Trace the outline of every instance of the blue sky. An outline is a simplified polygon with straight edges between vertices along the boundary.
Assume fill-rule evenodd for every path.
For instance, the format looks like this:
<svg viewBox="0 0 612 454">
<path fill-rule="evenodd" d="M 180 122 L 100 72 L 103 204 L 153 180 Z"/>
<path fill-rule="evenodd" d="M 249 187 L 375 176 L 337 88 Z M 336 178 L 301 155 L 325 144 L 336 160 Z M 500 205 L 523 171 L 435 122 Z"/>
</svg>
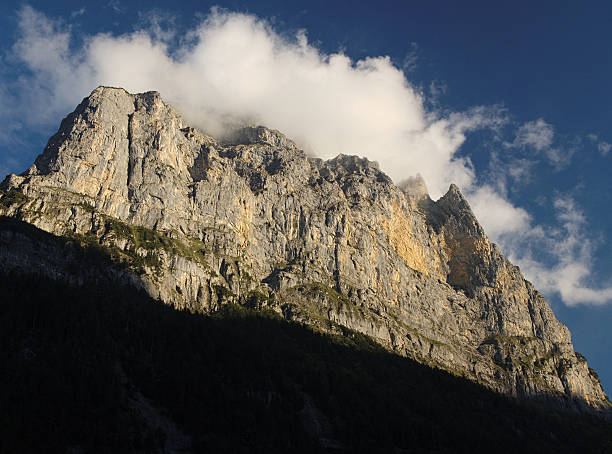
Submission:
<svg viewBox="0 0 612 454">
<path fill-rule="evenodd" d="M 256 120 L 289 133 L 306 148 L 324 157 L 348 151 L 378 160 L 396 181 L 420 171 L 434 197 L 439 196 L 452 180 L 460 185 L 488 233 L 547 297 L 559 318 L 571 328 L 575 346 L 599 373 L 607 390 L 612 389 L 612 331 L 612 252 L 608 245 L 612 237 L 612 196 L 609 186 L 612 134 L 612 57 L 608 42 L 612 21 L 612 7 L 603 2 L 512 2 L 341 2 L 181 2 L 104 0 L 97 2 L 69 1 L 16 3 L 0 5 L 0 173 L 21 172 L 33 161 L 62 118 L 98 84 L 120 84 L 133 91 L 156 89 L 188 113 L 198 127 L 219 131 L 233 122 Z M 230 94 L 219 92 L 219 80 L 231 84 Z M 236 46 L 229 51 L 224 46 L 236 38 Z"/>
</svg>

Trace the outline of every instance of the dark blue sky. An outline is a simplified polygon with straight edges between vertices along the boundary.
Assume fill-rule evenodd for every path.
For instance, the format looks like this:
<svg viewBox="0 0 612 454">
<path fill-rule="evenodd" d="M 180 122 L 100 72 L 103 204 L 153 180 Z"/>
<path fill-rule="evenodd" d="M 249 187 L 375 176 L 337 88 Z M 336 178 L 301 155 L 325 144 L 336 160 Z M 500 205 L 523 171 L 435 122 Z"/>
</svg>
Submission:
<svg viewBox="0 0 612 454">
<path fill-rule="evenodd" d="M 585 219 L 581 238 L 586 238 L 594 244 L 589 259 L 590 273 L 585 279 L 585 285 L 595 288 L 612 286 L 612 252 L 609 246 L 612 235 L 610 176 L 612 153 L 601 152 L 612 139 L 612 54 L 609 34 L 612 29 L 612 6 L 607 2 L 496 2 L 482 1 L 382 2 L 314 1 L 303 3 L 280 1 L 179 2 L 102 0 L 98 2 L 68 1 L 32 1 L 27 4 L 52 19 L 59 19 L 72 30 L 72 46 L 78 47 L 81 38 L 103 32 L 118 35 L 142 27 L 144 14 L 154 10 L 177 30 L 195 27 L 213 5 L 267 19 L 278 33 L 292 37 L 300 29 L 306 30 L 310 42 L 325 53 L 342 51 L 354 60 L 370 56 L 389 55 L 396 66 L 404 68 L 409 83 L 423 91 L 427 106 L 440 112 L 461 112 L 475 106 L 501 106 L 510 120 L 495 139 L 487 132 L 471 134 L 457 153 L 472 160 L 479 183 L 493 184 L 492 157 L 496 152 L 503 166 L 518 158 L 529 160 L 530 175 L 520 180 L 510 180 L 505 195 L 510 202 L 527 210 L 535 223 L 555 228 L 555 198 L 571 198 Z M 576 349 L 587 356 L 591 366 L 598 370 L 607 391 L 612 390 L 612 331 L 608 329 L 612 322 L 612 303 L 595 306 L 587 304 L 568 306 L 554 290 L 546 294 L 558 317 L 571 328 Z M 9 139 L 3 138 L 12 126 L 6 112 L 0 120 L 0 169 L 4 172 L 21 172 L 30 164 L 59 124 L 61 117 L 29 127 L 19 126 Z M 0 6 L 0 76 L 4 89 L 28 72 L 11 51 L 18 34 L 17 12 L 27 3 L 6 2 Z M 522 124 L 541 119 L 555 131 L 552 143 L 539 154 L 502 145 L 511 142 Z M 555 152 L 563 157 L 562 164 L 554 165 L 544 156 Z"/>
</svg>

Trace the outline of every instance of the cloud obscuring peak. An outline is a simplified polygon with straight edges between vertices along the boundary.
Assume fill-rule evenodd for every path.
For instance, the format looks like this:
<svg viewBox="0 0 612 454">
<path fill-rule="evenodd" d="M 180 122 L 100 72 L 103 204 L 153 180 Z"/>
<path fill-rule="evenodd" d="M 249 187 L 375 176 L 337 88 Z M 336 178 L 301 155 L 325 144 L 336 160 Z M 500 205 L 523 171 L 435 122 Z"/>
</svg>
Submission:
<svg viewBox="0 0 612 454">
<path fill-rule="evenodd" d="M 473 171 L 469 162 L 455 156 L 467 132 L 482 128 L 494 127 L 504 120 L 494 108 L 479 107 L 466 112 L 441 115 L 426 109 L 422 95 L 407 80 L 403 72 L 392 63 L 389 57 L 368 57 L 354 62 L 341 52 L 326 55 L 309 43 L 304 31 L 289 38 L 276 33 L 267 22 L 251 15 L 213 11 L 195 29 L 187 31 L 177 41 L 181 44 L 170 53 L 165 38 L 175 36 L 176 30 L 160 30 L 159 20 L 148 21 L 156 26 L 119 36 L 103 34 L 88 37 L 80 47 L 71 47 L 70 30 L 27 6 L 20 11 L 21 36 L 13 49 L 33 74 L 23 82 L 31 85 L 32 96 L 53 100 L 47 109 L 40 112 L 38 120 L 46 121 L 68 111 L 97 85 L 121 86 L 132 92 L 156 90 L 181 110 L 189 121 L 205 131 L 218 136 L 243 123 L 263 124 L 281 130 L 318 156 L 329 158 L 341 153 L 363 155 L 377 161 L 396 182 L 420 172 L 426 181 L 434 198 L 443 194 L 451 181 L 465 188 L 473 183 Z"/>
<path fill-rule="evenodd" d="M 22 75 L 15 81 L 0 80 L 0 92 L 3 96 L 0 119 L 6 127 L 0 138 L 24 126 L 8 119 L 19 117 L 30 126 L 55 124 L 98 85 L 120 86 L 131 92 L 160 91 L 164 99 L 176 105 L 190 123 L 217 137 L 245 124 L 262 124 L 282 131 L 308 151 L 326 159 L 340 154 L 361 155 L 377 162 L 397 183 L 421 173 L 434 200 L 444 193 L 452 181 L 464 191 L 489 236 L 545 291 L 560 293 L 567 303 L 612 301 L 612 289 L 595 290 L 583 285 L 589 274 L 592 249 L 579 219 L 567 219 L 569 213 L 580 211 L 575 207 L 557 206 L 564 234 L 534 224 L 531 216 L 524 209 L 515 206 L 507 199 L 504 181 L 526 179 L 533 163 L 526 158 L 514 161 L 503 177 L 490 182 L 477 175 L 469 158 L 458 153 L 468 134 L 483 129 L 496 132 L 508 124 L 508 114 L 498 106 L 478 106 L 463 112 L 438 111 L 438 96 L 446 86 L 431 85 L 432 100 L 408 81 L 404 72 L 385 56 L 367 57 L 355 62 L 342 52 L 326 54 L 310 43 L 304 30 L 290 36 L 278 34 L 268 22 L 252 15 L 214 10 L 195 27 L 186 31 L 174 27 L 172 17 L 140 16 L 140 27 L 127 35 L 97 34 L 76 41 L 69 26 L 26 6 L 19 11 L 19 36 L 13 48 L 13 55 L 22 65 Z M 572 154 L 554 146 L 555 130 L 540 118 L 519 127 L 511 140 L 499 143 L 500 149 L 544 154 L 554 166 L 564 165 Z M 539 243 L 553 250 L 564 251 L 564 255 L 550 256 L 548 261 L 539 260 L 536 253 Z M 610 151 L 610 144 L 597 142 L 602 155 Z M 560 248 L 572 239 L 580 240 L 574 248 Z M 414 66 L 414 59 L 407 59 L 406 68 Z"/>
</svg>

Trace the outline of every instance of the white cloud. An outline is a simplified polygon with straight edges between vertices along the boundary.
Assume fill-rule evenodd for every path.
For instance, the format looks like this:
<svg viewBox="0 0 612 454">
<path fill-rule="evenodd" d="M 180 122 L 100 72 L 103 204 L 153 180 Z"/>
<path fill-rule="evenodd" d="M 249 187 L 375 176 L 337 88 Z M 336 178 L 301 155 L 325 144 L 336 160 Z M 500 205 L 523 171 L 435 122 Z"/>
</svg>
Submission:
<svg viewBox="0 0 612 454">
<path fill-rule="evenodd" d="M 75 18 L 81 16 L 86 13 L 86 9 L 85 7 L 81 7 L 80 9 L 72 11 L 70 15 L 72 17 L 70 18 Z"/>
<path fill-rule="evenodd" d="M 51 20 L 27 6 L 19 11 L 19 37 L 13 48 L 14 56 L 24 62 L 30 71 L 30 75 L 24 75 L 14 82 L 2 81 L 2 91 L 9 95 L 4 97 L 0 110 L 0 117 L 22 117 L 30 127 L 55 122 L 70 109 L 74 108 L 75 101 L 84 93 L 91 90 L 94 77 L 89 67 L 80 63 L 83 59 L 81 52 L 70 50 L 70 29 L 58 21 Z"/>
<path fill-rule="evenodd" d="M 607 290 L 594 290 L 582 284 L 588 276 L 589 243 L 581 231 L 569 229 L 580 220 L 567 218 L 573 210 L 559 205 L 565 236 L 536 225 L 525 210 L 510 203 L 506 197 L 504 184 L 477 186 L 474 168 L 468 157 L 456 154 L 469 133 L 481 129 L 498 132 L 507 122 L 507 113 L 499 106 L 477 107 L 458 113 L 429 110 L 423 93 L 408 82 L 403 71 L 393 65 L 389 57 L 382 56 L 353 61 L 343 53 L 325 54 L 308 42 L 305 31 L 288 38 L 275 32 L 268 23 L 251 15 L 213 11 L 193 30 L 178 30 L 172 27 L 172 18 L 152 14 L 141 19 L 145 29 L 122 35 L 100 34 L 88 37 L 80 44 L 72 41 L 70 28 L 28 7 L 19 11 L 20 35 L 13 52 L 28 69 L 17 82 L 0 81 L 0 91 L 11 94 L 0 109 L 0 116 L 6 124 L 6 111 L 26 120 L 28 125 L 55 124 L 97 85 L 121 86 L 132 92 L 156 90 L 183 112 L 188 121 L 206 132 L 219 136 L 236 126 L 246 123 L 262 124 L 281 130 L 305 148 L 324 158 L 330 158 L 340 153 L 361 155 L 377 161 L 396 182 L 419 173 L 423 176 L 433 198 L 440 197 L 453 181 L 465 191 L 485 229 L 524 269 L 527 275 L 546 291 L 558 291 L 568 303 L 607 300 Z M 521 125 L 507 149 L 531 148 L 561 162 L 553 147 L 554 129 L 543 119 Z M 552 269 L 534 258 L 538 238 L 553 249 L 575 238 L 582 241 L 565 256 L 553 256 L 556 264 Z M 518 161 L 509 174 L 515 181 L 529 174 L 531 161 Z M 121 10 L 121 3 L 114 1 L 108 4 Z M 440 90 L 434 84 L 432 94 Z"/>
<path fill-rule="evenodd" d="M 533 181 L 533 171 L 536 161 L 518 156 L 515 154 L 504 152 L 495 147 L 489 153 L 488 169 L 486 173 L 482 171 L 479 180 L 486 182 L 480 184 L 486 186 L 493 187 L 498 194 L 506 199 L 513 193 L 523 188 Z"/>
<path fill-rule="evenodd" d="M 531 160 L 518 158 L 511 161 L 507 169 L 507 172 L 510 178 L 511 178 L 516 182 L 526 182 L 530 180 L 532 175 L 532 170 L 535 163 Z"/>
<path fill-rule="evenodd" d="M 429 90 L 429 102 L 435 106 L 439 106 L 439 102 L 442 97 L 447 93 L 448 87 L 446 83 L 439 81 L 430 81 Z"/>
<path fill-rule="evenodd" d="M 602 141 L 597 144 L 598 148 L 598 150 L 601 154 L 602 156 L 606 156 L 610 151 L 612 148 L 612 144 L 608 143 L 604 141 Z"/>
<path fill-rule="evenodd" d="M 589 134 L 587 137 L 593 142 L 594 142 L 597 147 L 598 152 L 603 156 L 605 156 L 609 153 L 612 148 L 612 144 L 609 143 L 605 141 L 600 141 L 598 135 L 594 134 Z"/>
<path fill-rule="evenodd" d="M 525 123 L 519 127 L 516 133 L 514 141 L 512 145 L 516 147 L 531 147 L 538 151 L 544 150 L 548 148 L 552 145 L 554 136 L 554 127 L 542 119 L 537 120 Z"/>
<path fill-rule="evenodd" d="M 418 66 L 419 54 L 419 45 L 415 42 L 410 42 L 410 49 L 407 53 L 402 63 L 402 68 L 406 73 L 415 71 Z"/>
<path fill-rule="evenodd" d="M 518 212 L 515 221 L 507 220 L 508 226 L 495 232 L 495 238 L 504 250 L 509 251 L 509 259 L 520 266 L 521 270 L 534 284 L 537 289 L 546 294 L 558 294 L 567 305 L 586 304 L 602 304 L 612 302 L 612 287 L 597 286 L 589 280 L 593 272 L 594 254 L 594 244 L 589 236 L 587 220 L 573 199 L 557 197 L 553 202 L 556 222 L 548 226 L 537 225 L 532 223 L 530 218 L 523 212 Z"/>
<path fill-rule="evenodd" d="M 162 10 L 154 9 L 143 13 L 141 12 L 138 13 L 139 19 L 139 28 L 146 30 L 151 37 L 153 41 L 169 44 L 177 36 L 176 23 L 177 16 Z"/>
<path fill-rule="evenodd" d="M 20 13 L 21 36 L 15 46 L 15 51 L 33 74 L 22 80 L 21 92 L 30 106 L 36 99 L 47 100 L 30 120 L 55 121 L 60 113 L 68 111 L 97 84 L 121 86 L 132 92 L 159 90 L 167 100 L 176 104 L 188 119 L 203 130 L 218 136 L 237 124 L 248 122 L 268 125 L 283 131 L 304 147 L 327 159 L 340 153 L 364 155 L 377 160 L 396 182 L 420 171 L 434 198 L 444 194 L 451 180 L 466 188 L 473 182 L 473 170 L 468 160 L 454 156 L 467 134 L 475 129 L 497 127 L 502 121 L 498 109 L 481 107 L 464 112 L 445 115 L 426 110 L 422 94 L 408 83 L 403 72 L 393 65 L 389 57 L 368 57 L 355 62 L 342 53 L 324 54 L 310 44 L 302 31 L 290 40 L 276 33 L 268 23 L 251 15 L 213 11 L 196 29 L 186 32 L 178 41 L 184 43 L 170 56 L 166 42 L 170 30 L 161 28 L 157 17 L 150 16 L 148 29 L 119 36 L 101 34 L 89 37 L 81 47 L 70 47 L 70 29 L 26 6 Z"/>
<path fill-rule="evenodd" d="M 578 147 L 569 145 L 563 149 L 557 148 L 550 148 L 545 151 L 545 154 L 549 162 L 553 167 L 557 171 L 561 170 L 569 166 L 574 155 L 578 152 Z"/>
<path fill-rule="evenodd" d="M 531 226 L 531 219 L 528 213 L 523 209 L 513 205 L 497 191 L 490 186 L 485 185 L 467 193 L 472 209 L 480 223 L 485 227 L 487 235 L 492 239 L 497 240 L 508 234 L 516 235 L 528 230 Z"/>
<path fill-rule="evenodd" d="M 517 148 L 526 151 L 532 150 L 539 154 L 543 154 L 546 158 L 549 164 L 557 171 L 563 170 L 570 164 L 573 157 L 579 150 L 578 146 L 581 142 L 580 138 L 574 139 L 573 143 L 565 143 L 564 146 L 554 146 L 555 138 L 555 132 L 553 126 L 540 118 L 538 120 L 527 122 L 522 125 L 516 130 L 514 140 L 504 144 L 509 148 Z"/>
</svg>

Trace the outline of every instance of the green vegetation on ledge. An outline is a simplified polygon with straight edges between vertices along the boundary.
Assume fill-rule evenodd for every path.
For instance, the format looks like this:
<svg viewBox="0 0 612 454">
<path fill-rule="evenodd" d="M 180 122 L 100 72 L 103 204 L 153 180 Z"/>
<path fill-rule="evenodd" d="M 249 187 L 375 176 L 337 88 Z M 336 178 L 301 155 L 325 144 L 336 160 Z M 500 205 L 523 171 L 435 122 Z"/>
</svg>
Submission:
<svg viewBox="0 0 612 454">
<path fill-rule="evenodd" d="M 6 191 L 0 190 L 0 206 L 5 208 L 9 208 L 15 205 L 22 205 L 28 201 L 28 198 L 20 191 L 16 190 Z"/>
</svg>

